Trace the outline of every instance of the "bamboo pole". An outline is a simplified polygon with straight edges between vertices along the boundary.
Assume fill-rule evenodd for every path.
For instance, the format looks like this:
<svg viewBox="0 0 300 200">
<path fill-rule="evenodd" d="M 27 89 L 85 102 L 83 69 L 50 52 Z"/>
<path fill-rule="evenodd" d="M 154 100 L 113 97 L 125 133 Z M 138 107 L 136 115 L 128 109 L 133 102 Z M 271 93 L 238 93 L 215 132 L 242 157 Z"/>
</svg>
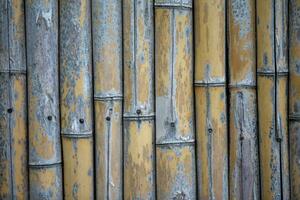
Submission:
<svg viewBox="0 0 300 200">
<path fill-rule="evenodd" d="M 276 67 L 276 100 L 277 106 L 276 121 L 277 119 L 276 127 L 278 134 L 281 138 L 280 155 L 281 153 L 281 184 L 282 188 L 281 190 L 282 196 L 286 200 L 290 200 L 289 161 L 289 152 L 288 117 L 288 59 L 288 34 L 287 30 L 288 24 L 288 0 L 275 0 L 275 33 Z"/>
<path fill-rule="evenodd" d="M 229 28 L 228 34 L 229 64 L 229 133 L 230 137 L 229 168 L 229 195 L 230 199 L 259 199 L 259 170 L 257 132 L 257 127 L 256 123 L 257 119 L 256 106 L 256 63 L 255 30 L 255 2 L 251 0 L 229 0 L 228 8 Z"/>
<path fill-rule="evenodd" d="M 289 126 L 290 134 L 289 132 L 290 148 L 290 170 L 291 192 L 291 199 L 300 199 L 300 178 L 300 162 L 299 164 L 300 156 L 300 94 L 300 76 L 299 69 L 300 49 L 300 45 L 299 32 L 300 22 L 299 18 L 300 14 L 300 0 L 290 0 L 289 11 L 290 11 L 289 18 L 289 66 L 290 64 L 289 73 L 289 121 Z"/>
<path fill-rule="evenodd" d="M 156 158 L 157 162 L 156 166 L 157 174 L 157 199 L 196 199 L 196 194 L 195 145 L 194 126 L 193 93 L 193 52 L 192 1 L 186 1 L 185 4 L 166 0 L 155 0 L 155 57 L 156 113 Z"/>
<path fill-rule="evenodd" d="M 123 118 L 124 130 L 124 199 L 155 199 L 155 171 L 154 126 L 154 82 L 153 78 L 154 74 L 153 55 L 153 4 L 152 0 L 143 0 L 139 1 L 131 0 L 125 0 L 123 3 L 123 22 L 124 34 L 123 38 L 124 52 L 124 110 Z"/>
<path fill-rule="evenodd" d="M 59 109 L 58 78 L 58 13 L 57 2 L 53 0 L 50 1 L 46 0 L 40 1 L 35 0 L 31 1 L 26 1 L 26 19 L 27 49 L 28 79 L 28 97 L 29 143 L 29 175 L 30 199 L 62 199 L 62 194 L 61 156 L 61 150 L 59 133 L 60 127 Z"/>
<path fill-rule="evenodd" d="M 122 153 L 122 136 L 122 75 L 122 2 L 118 0 L 113 1 L 99 0 L 93 0 L 92 12 L 93 28 L 94 75 L 94 95 L 95 117 L 95 134 L 96 182 L 96 199 L 122 199 L 123 195 L 122 188 L 123 170 Z"/>
<path fill-rule="evenodd" d="M 257 9 L 257 83 L 258 115 L 260 150 L 260 166 L 261 184 L 261 199 L 270 199 L 281 198 L 281 168 L 280 164 L 281 160 L 280 152 L 281 132 L 277 131 L 277 120 L 276 116 L 277 112 L 276 83 L 276 62 L 275 39 L 275 0 L 259 0 L 256 7 Z"/>
<path fill-rule="evenodd" d="M 90 0 L 81 0 L 71 1 L 61 0 L 59 5 L 60 21 L 60 95 L 61 121 L 61 132 L 63 149 L 64 167 L 64 195 L 65 199 L 94 199 L 94 187 L 93 150 L 93 115 L 92 92 L 92 66 L 91 35 Z"/>
<path fill-rule="evenodd" d="M 0 181 L 0 199 L 28 199 L 28 192 L 27 143 L 27 123 L 26 80 L 26 67 L 25 42 L 24 1 L 2 1 L 0 4 L 0 35 L 1 39 L 0 44 L 0 108 Z"/>
<path fill-rule="evenodd" d="M 208 0 L 195 1 L 195 23 L 195 86 L 196 131 L 197 143 L 198 194 L 200 199 L 216 199 L 223 200 L 228 199 L 228 150 L 227 127 L 226 88 L 226 67 L 225 58 L 226 54 L 225 43 L 225 39 L 226 35 L 225 28 L 226 23 L 225 19 L 225 0 L 212 1 Z"/>
</svg>

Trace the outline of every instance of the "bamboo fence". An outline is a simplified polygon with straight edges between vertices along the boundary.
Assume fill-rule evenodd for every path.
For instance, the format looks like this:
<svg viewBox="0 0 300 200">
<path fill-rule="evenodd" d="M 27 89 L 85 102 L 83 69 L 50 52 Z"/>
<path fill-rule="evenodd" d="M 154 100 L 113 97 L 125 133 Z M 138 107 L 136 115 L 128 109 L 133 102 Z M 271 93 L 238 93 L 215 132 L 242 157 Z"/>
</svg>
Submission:
<svg viewBox="0 0 300 200">
<path fill-rule="evenodd" d="M 128 200 L 165 199 L 184 200 L 188 199 L 219 200 L 300 200 L 300 7 L 300 0 L 90 0 L 0 0 L 0 200 L 17 199 L 78 199 L 124 199 Z"/>
</svg>

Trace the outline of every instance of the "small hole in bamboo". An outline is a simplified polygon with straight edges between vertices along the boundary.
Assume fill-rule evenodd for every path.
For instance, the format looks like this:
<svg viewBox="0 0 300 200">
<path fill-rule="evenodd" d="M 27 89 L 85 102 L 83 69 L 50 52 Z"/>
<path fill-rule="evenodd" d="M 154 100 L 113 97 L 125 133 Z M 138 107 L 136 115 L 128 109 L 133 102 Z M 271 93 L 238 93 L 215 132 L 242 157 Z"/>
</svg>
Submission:
<svg viewBox="0 0 300 200">
<path fill-rule="evenodd" d="M 209 128 L 208 131 L 210 134 L 213 132 L 212 128 Z"/>
<path fill-rule="evenodd" d="M 47 118 L 50 122 L 52 120 L 52 116 L 48 116 Z"/>
<path fill-rule="evenodd" d="M 84 119 L 79 119 L 79 121 L 82 125 L 84 123 Z"/>
<path fill-rule="evenodd" d="M 139 115 L 141 114 L 141 110 L 139 109 L 135 112 Z"/>
<path fill-rule="evenodd" d="M 12 113 L 14 111 L 12 110 L 14 109 L 11 108 L 7 109 L 8 114 L 9 113 Z"/>
<path fill-rule="evenodd" d="M 111 119 L 108 115 L 106 118 L 107 121 L 110 121 Z"/>
</svg>

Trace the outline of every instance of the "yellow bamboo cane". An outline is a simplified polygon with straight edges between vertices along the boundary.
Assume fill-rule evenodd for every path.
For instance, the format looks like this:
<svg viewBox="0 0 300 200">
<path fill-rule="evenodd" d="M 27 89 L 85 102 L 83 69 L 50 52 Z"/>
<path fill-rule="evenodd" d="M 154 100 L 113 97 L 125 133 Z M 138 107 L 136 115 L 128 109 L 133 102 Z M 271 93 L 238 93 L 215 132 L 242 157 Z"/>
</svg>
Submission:
<svg viewBox="0 0 300 200">
<path fill-rule="evenodd" d="M 95 146 L 96 170 L 96 199 L 122 199 L 123 194 L 122 189 L 123 170 L 122 153 L 123 136 L 122 131 L 122 2 L 118 0 L 111 1 L 101 0 L 93 0 L 92 12 L 93 30 L 94 80 L 94 95 L 95 117 Z"/>
<path fill-rule="evenodd" d="M 124 33 L 123 37 L 124 53 L 124 114 L 123 118 L 124 128 L 124 199 L 155 199 L 155 167 L 154 162 L 155 158 L 154 143 L 154 96 L 153 77 L 154 73 L 153 56 L 153 0 L 143 0 L 139 1 L 131 0 L 125 0 L 123 3 L 123 23 Z"/>
<path fill-rule="evenodd" d="M 156 141 L 157 199 L 196 199 L 196 184 L 194 136 L 194 121 L 193 98 L 193 54 L 192 1 L 176 3 L 168 0 L 155 0 L 155 79 L 156 91 Z"/>
<path fill-rule="evenodd" d="M 0 28 L 1 45 L 0 52 L 0 122 L 0 188 L 0 199 L 28 199 L 28 177 L 27 158 L 28 154 L 27 147 L 27 132 L 26 85 L 26 69 L 25 46 L 25 33 L 24 10 L 24 2 L 14 0 L 12 1 L 2 1 L 0 4 L 0 24 L 2 25 Z"/>
<path fill-rule="evenodd" d="M 93 114 L 92 91 L 92 74 L 91 51 L 91 9 L 90 0 L 81 0 L 71 1 L 61 0 L 59 5 L 60 7 L 60 87 L 61 128 L 62 142 L 63 147 L 64 171 L 64 195 L 65 199 L 94 199 L 94 187 L 93 148 Z"/>
<path fill-rule="evenodd" d="M 225 0 L 212 1 L 208 0 L 198 0 L 194 2 L 195 8 L 194 16 L 195 40 L 195 96 L 197 145 L 198 177 L 198 194 L 200 199 L 228 199 L 228 170 L 227 129 L 226 94 L 226 66 L 225 61 L 226 57 L 225 42 L 225 27 L 226 23 L 225 19 Z"/>
<path fill-rule="evenodd" d="M 300 22 L 299 18 L 300 14 L 300 0 L 291 0 L 289 5 L 290 9 L 289 20 L 289 65 L 290 63 L 289 72 L 289 108 L 289 117 L 290 121 L 289 126 L 290 131 L 289 135 L 290 145 L 290 170 L 291 192 L 291 199 L 300 199 L 300 163 L 299 164 L 300 156 L 300 102 L 300 74 L 299 69 L 300 49 L 300 45 L 299 32 Z"/>
<path fill-rule="evenodd" d="M 259 199 L 259 169 L 258 154 L 256 105 L 256 70 L 255 19 L 255 2 L 251 0 L 229 0 L 228 5 L 229 31 L 228 39 L 229 79 L 229 119 L 230 151 L 229 155 L 230 159 L 229 166 L 229 199 Z"/>
</svg>

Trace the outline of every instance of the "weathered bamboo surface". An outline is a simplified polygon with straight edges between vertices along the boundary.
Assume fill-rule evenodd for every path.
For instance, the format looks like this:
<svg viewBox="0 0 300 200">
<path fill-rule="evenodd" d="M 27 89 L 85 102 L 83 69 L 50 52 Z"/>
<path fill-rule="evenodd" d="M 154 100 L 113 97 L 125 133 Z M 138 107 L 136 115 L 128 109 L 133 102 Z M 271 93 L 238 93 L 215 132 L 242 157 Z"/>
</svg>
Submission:
<svg viewBox="0 0 300 200">
<path fill-rule="evenodd" d="M 146 200 L 150 199 L 201 200 L 300 200 L 300 16 L 300 0 L 86 0 L 0 0 L 0 200 L 15 199 L 78 199 L 107 199 Z"/>
</svg>

